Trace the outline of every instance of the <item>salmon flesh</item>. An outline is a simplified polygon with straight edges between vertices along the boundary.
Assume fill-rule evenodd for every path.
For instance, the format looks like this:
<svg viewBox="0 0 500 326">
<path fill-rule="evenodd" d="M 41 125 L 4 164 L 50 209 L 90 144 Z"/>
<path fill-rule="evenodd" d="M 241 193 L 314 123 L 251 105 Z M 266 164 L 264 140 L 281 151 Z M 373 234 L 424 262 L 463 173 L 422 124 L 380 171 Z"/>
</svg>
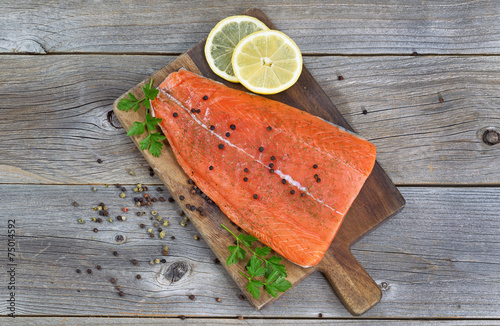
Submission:
<svg viewBox="0 0 500 326">
<path fill-rule="evenodd" d="M 159 95 L 151 102 L 154 115 L 162 119 L 160 126 L 169 142 L 178 162 L 185 172 L 208 197 L 212 199 L 233 222 L 281 255 L 297 265 L 308 267 L 318 264 L 329 247 L 347 212 L 373 168 L 376 154 L 375 145 L 346 130 L 305 112 L 279 102 L 231 88 L 183 69 L 169 75 L 159 86 Z"/>
</svg>

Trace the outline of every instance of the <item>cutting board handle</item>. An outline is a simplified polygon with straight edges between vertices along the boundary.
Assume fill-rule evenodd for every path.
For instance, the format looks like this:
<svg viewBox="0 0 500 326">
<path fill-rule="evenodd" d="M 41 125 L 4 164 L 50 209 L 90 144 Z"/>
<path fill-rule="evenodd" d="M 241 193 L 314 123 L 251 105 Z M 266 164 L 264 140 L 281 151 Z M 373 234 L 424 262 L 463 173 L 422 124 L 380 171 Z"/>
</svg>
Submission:
<svg viewBox="0 0 500 326">
<path fill-rule="evenodd" d="M 348 247 L 337 247 L 333 244 L 327 252 L 318 267 L 318 268 L 327 278 L 338 296 L 348 311 L 354 315 L 361 315 L 378 303 L 381 299 L 382 293 L 379 287 L 354 257 Z"/>
</svg>

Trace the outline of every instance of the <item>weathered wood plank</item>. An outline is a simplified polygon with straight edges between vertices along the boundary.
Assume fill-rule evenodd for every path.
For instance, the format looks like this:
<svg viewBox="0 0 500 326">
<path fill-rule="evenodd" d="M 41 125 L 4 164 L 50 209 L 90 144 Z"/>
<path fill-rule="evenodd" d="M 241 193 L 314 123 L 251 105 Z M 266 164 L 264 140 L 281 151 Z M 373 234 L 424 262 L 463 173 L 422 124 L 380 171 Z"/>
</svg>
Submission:
<svg viewBox="0 0 500 326">
<path fill-rule="evenodd" d="M 359 134 L 369 139 L 377 146 L 379 162 L 396 184 L 500 184 L 500 164 L 492 164 L 500 158 L 500 144 L 490 146 L 483 142 L 484 131 L 490 127 L 500 130 L 500 62 L 497 57 L 419 57 L 388 56 L 384 57 L 305 57 L 305 64 L 344 116 Z M 7 83 L 0 84 L 0 183 L 132 183 L 138 181 L 159 183 L 158 179 L 150 177 L 147 164 L 111 113 L 113 101 L 125 91 L 171 61 L 175 57 L 143 56 L 70 55 L 66 56 L 7 56 L 0 56 L 0 68 Z M 129 170 L 135 171 L 136 176 L 129 176 Z M 95 162 L 99 158 L 103 160 L 102 165 Z"/>
<path fill-rule="evenodd" d="M 154 209 L 172 222 L 165 230 L 168 236 L 163 240 L 149 238 L 146 230 L 139 227 L 139 223 L 152 224 L 147 215 L 138 217 L 133 214 L 139 209 L 132 207 L 125 215 L 119 209 L 132 203 L 130 193 L 124 200 L 118 197 L 119 189 L 99 185 L 94 193 L 89 186 L 25 185 L 3 185 L 0 189 L 0 209 L 0 243 L 6 243 L 7 219 L 15 218 L 18 233 L 16 245 L 17 263 L 16 285 L 17 315 L 162 316 L 191 316 L 244 317 L 316 318 L 320 312 L 325 318 L 350 317 L 323 276 L 317 272 L 263 311 L 254 310 L 249 303 L 238 298 L 239 290 L 221 266 L 212 261 L 214 256 L 204 242 L 193 240 L 195 231 L 191 224 L 184 228 L 180 227 L 176 204 L 156 202 L 147 212 Z M 498 271 L 500 263 L 500 193 L 497 188 L 402 188 L 407 203 L 405 210 L 356 244 L 352 252 L 382 288 L 384 294 L 381 302 L 365 314 L 365 318 L 500 318 L 500 275 Z M 111 217 L 120 214 L 127 216 L 127 221 L 99 224 L 88 221 L 96 213 L 90 209 L 101 201 L 108 205 Z M 186 264 L 188 272 L 175 283 L 164 278 L 164 271 L 177 262 Z M 150 259 L 161 258 L 162 245 L 169 245 L 170 251 L 165 264 L 149 265 Z M 122 298 L 109 280 L 115 277 L 125 294 Z M 117 244 L 115 238 L 119 233 L 125 237 L 124 244 Z M 7 273 L 0 273 L 0 284 L 7 284 Z M 6 267 L 6 255 L 0 255 L 0 264 Z M 0 314 L 5 315 L 7 306 L 1 305 Z M 138 265 L 132 265 L 130 259 L 138 259 Z M 147 191 L 154 196 L 158 196 L 155 189 Z M 85 224 L 77 224 L 80 217 L 85 219 Z M 78 207 L 71 206 L 74 199 L 79 203 Z M 91 276 L 85 272 L 89 267 L 93 270 Z M 91 232 L 95 226 L 99 229 L 98 233 Z M 78 268 L 82 270 L 81 275 L 74 272 Z M 134 277 L 141 273 L 141 281 Z M 189 299 L 189 295 L 195 295 L 194 301 Z"/>
<path fill-rule="evenodd" d="M 247 2 L 223 1 L 212 2 L 208 8 L 203 1 L 172 1 L 167 4 L 159 0 L 135 1 L 97 1 L 88 6 L 61 2 L 7 0 L 3 2 L 3 12 L 0 18 L 0 51 L 6 53 L 19 52 L 23 53 L 90 52 L 182 53 L 203 39 L 218 21 L 228 16 L 240 14 L 250 7 L 261 8 L 277 26 L 295 40 L 304 53 L 368 54 L 385 53 L 408 54 L 414 53 L 500 53 L 500 2 L 493 0 L 442 0 L 436 1 L 404 0 L 396 1 L 342 0 L 333 2 L 316 0 L 258 1 Z"/>
<path fill-rule="evenodd" d="M 15 320 L 8 320 L 14 323 L 10 325 L 39 326 L 67 325 L 65 326 L 120 325 L 188 325 L 199 326 L 240 325 L 243 323 L 246 325 L 289 325 L 296 326 L 325 325 L 331 325 L 335 326 L 342 325 L 367 326 L 386 326 L 419 326 L 423 325 L 428 326 L 496 326 L 500 325 L 500 321 L 496 320 L 474 320 L 462 321 L 458 320 L 450 321 L 428 320 L 423 321 L 413 320 L 377 320 L 373 319 L 367 320 L 347 320 L 319 319 L 321 318 L 296 320 L 288 319 L 247 319 L 243 321 L 235 319 L 220 319 L 186 318 L 185 320 L 170 318 L 103 318 L 95 317 L 91 318 L 77 317 L 17 317 Z"/>
</svg>

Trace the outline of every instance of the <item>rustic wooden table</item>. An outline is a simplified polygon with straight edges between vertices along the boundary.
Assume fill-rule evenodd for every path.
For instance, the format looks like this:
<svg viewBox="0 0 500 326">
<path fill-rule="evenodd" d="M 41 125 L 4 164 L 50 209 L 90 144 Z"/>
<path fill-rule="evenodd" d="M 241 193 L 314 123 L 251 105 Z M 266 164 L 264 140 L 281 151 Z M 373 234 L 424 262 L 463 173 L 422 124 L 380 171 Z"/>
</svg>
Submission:
<svg viewBox="0 0 500 326">
<path fill-rule="evenodd" d="M 176 324 L 225 325 L 245 323 L 259 325 L 307 325 L 314 323 L 329 325 L 500 325 L 500 2 L 492 0 L 407 0 L 385 1 L 354 0 L 318 1 L 187 1 L 75 1 L 5 0 L 0 15 L 0 261 L 0 325 L 41 325 L 138 324 L 145 325 Z M 118 96 L 199 42 L 221 18 L 243 12 L 250 7 L 261 8 L 276 26 L 294 39 L 303 52 L 306 66 L 355 130 L 378 146 L 378 160 L 408 201 L 405 210 L 353 246 L 353 253 L 383 290 L 382 302 L 358 319 L 347 313 L 322 274 L 314 274 L 264 310 L 256 310 L 248 303 L 202 239 L 195 240 L 196 231 L 190 223 L 182 227 L 178 204 L 158 201 L 151 208 L 170 221 L 165 239 L 151 238 L 138 224 L 152 224 L 147 215 L 138 217 L 132 199 L 132 189 L 137 182 L 146 185 L 153 196 L 169 196 L 112 113 L 112 103 Z M 113 222 L 94 223 L 89 220 L 100 215 L 91 209 L 101 202 L 108 206 Z M 120 198 L 116 182 L 126 188 L 126 198 Z M 169 256 L 161 256 L 162 246 L 169 245 Z M 148 264 L 154 259 L 166 259 L 166 263 Z M 128 217 L 126 221 L 116 221 L 117 214 Z"/>
</svg>

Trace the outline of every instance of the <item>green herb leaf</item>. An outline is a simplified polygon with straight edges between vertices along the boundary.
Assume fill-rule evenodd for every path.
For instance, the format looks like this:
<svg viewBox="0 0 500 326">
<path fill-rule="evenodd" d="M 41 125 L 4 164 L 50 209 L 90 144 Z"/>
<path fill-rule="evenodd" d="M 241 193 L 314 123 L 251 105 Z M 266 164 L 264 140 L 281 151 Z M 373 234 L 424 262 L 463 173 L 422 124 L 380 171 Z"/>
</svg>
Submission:
<svg viewBox="0 0 500 326">
<path fill-rule="evenodd" d="M 271 251 L 271 248 L 269 247 L 264 247 L 260 248 L 257 248 L 255 249 L 255 253 L 259 256 L 264 257 L 268 255 Z"/>
<path fill-rule="evenodd" d="M 252 246 L 252 243 L 258 240 L 256 237 L 249 235 L 240 234 L 237 238 L 239 241 L 243 242 L 244 245 L 249 248 Z"/>
<path fill-rule="evenodd" d="M 149 148 L 149 151 L 153 156 L 158 157 L 160 156 L 163 145 L 162 140 L 166 139 L 166 138 L 161 132 L 158 132 L 150 134 L 151 140 L 151 144 Z"/>
<path fill-rule="evenodd" d="M 278 291 L 276 287 L 272 284 L 266 284 L 265 287 L 266 292 L 270 294 L 272 297 L 276 298 L 278 294 Z"/>
<path fill-rule="evenodd" d="M 159 92 L 159 90 L 155 88 L 152 87 L 153 81 L 153 79 L 151 79 L 149 84 L 145 84 L 142 88 L 145 98 L 145 100 L 151 100 L 155 99 Z M 149 102 L 147 101 L 146 101 L 144 102 Z"/>
<path fill-rule="evenodd" d="M 278 270 L 274 270 L 268 275 L 266 275 L 267 279 L 266 283 L 271 283 L 277 280 L 280 275 L 280 272 Z"/>
<path fill-rule="evenodd" d="M 251 282 L 250 280 L 247 286 L 247 290 L 251 293 L 254 298 L 258 299 L 260 295 L 261 292 L 258 288 L 263 286 L 263 283 L 260 281 L 256 280 L 252 280 Z"/>
<path fill-rule="evenodd" d="M 285 277 L 287 276 L 286 267 L 280 263 L 282 259 L 282 257 L 273 256 L 266 260 L 265 268 L 266 266 L 266 275 L 270 275 L 274 270 L 277 270 L 280 274 L 281 275 Z"/>
<path fill-rule="evenodd" d="M 266 270 L 263 266 L 262 268 L 262 262 L 257 256 L 253 255 L 247 264 L 247 270 L 250 276 L 255 277 L 259 277 L 264 275 Z"/>
<path fill-rule="evenodd" d="M 141 101 L 136 98 L 133 94 L 129 93 L 128 94 L 128 99 L 126 98 L 122 98 L 119 102 L 117 106 L 119 110 L 124 111 L 129 111 L 130 109 L 134 109 L 134 111 L 137 111 L 141 102 Z"/>
<path fill-rule="evenodd" d="M 151 134 L 148 135 L 148 136 L 141 141 L 140 142 L 140 148 L 141 150 L 145 150 L 148 149 L 151 143 Z"/>
<path fill-rule="evenodd" d="M 292 287 L 292 284 L 282 276 L 280 276 L 273 284 L 277 289 L 277 290 L 281 292 L 285 292 Z"/>
<path fill-rule="evenodd" d="M 146 116 L 146 121 L 145 123 L 147 127 L 150 132 L 155 130 L 155 127 L 163 120 L 160 118 L 156 118 L 147 113 Z"/>
<path fill-rule="evenodd" d="M 139 135 L 143 133 L 144 133 L 146 124 L 145 123 L 141 123 L 136 121 L 127 133 L 127 136 L 132 136 Z"/>
<path fill-rule="evenodd" d="M 238 246 L 229 246 L 228 248 L 231 253 L 228 258 L 226 262 L 227 265 L 236 264 L 239 260 L 243 260 L 246 259 L 246 251 Z"/>
</svg>

